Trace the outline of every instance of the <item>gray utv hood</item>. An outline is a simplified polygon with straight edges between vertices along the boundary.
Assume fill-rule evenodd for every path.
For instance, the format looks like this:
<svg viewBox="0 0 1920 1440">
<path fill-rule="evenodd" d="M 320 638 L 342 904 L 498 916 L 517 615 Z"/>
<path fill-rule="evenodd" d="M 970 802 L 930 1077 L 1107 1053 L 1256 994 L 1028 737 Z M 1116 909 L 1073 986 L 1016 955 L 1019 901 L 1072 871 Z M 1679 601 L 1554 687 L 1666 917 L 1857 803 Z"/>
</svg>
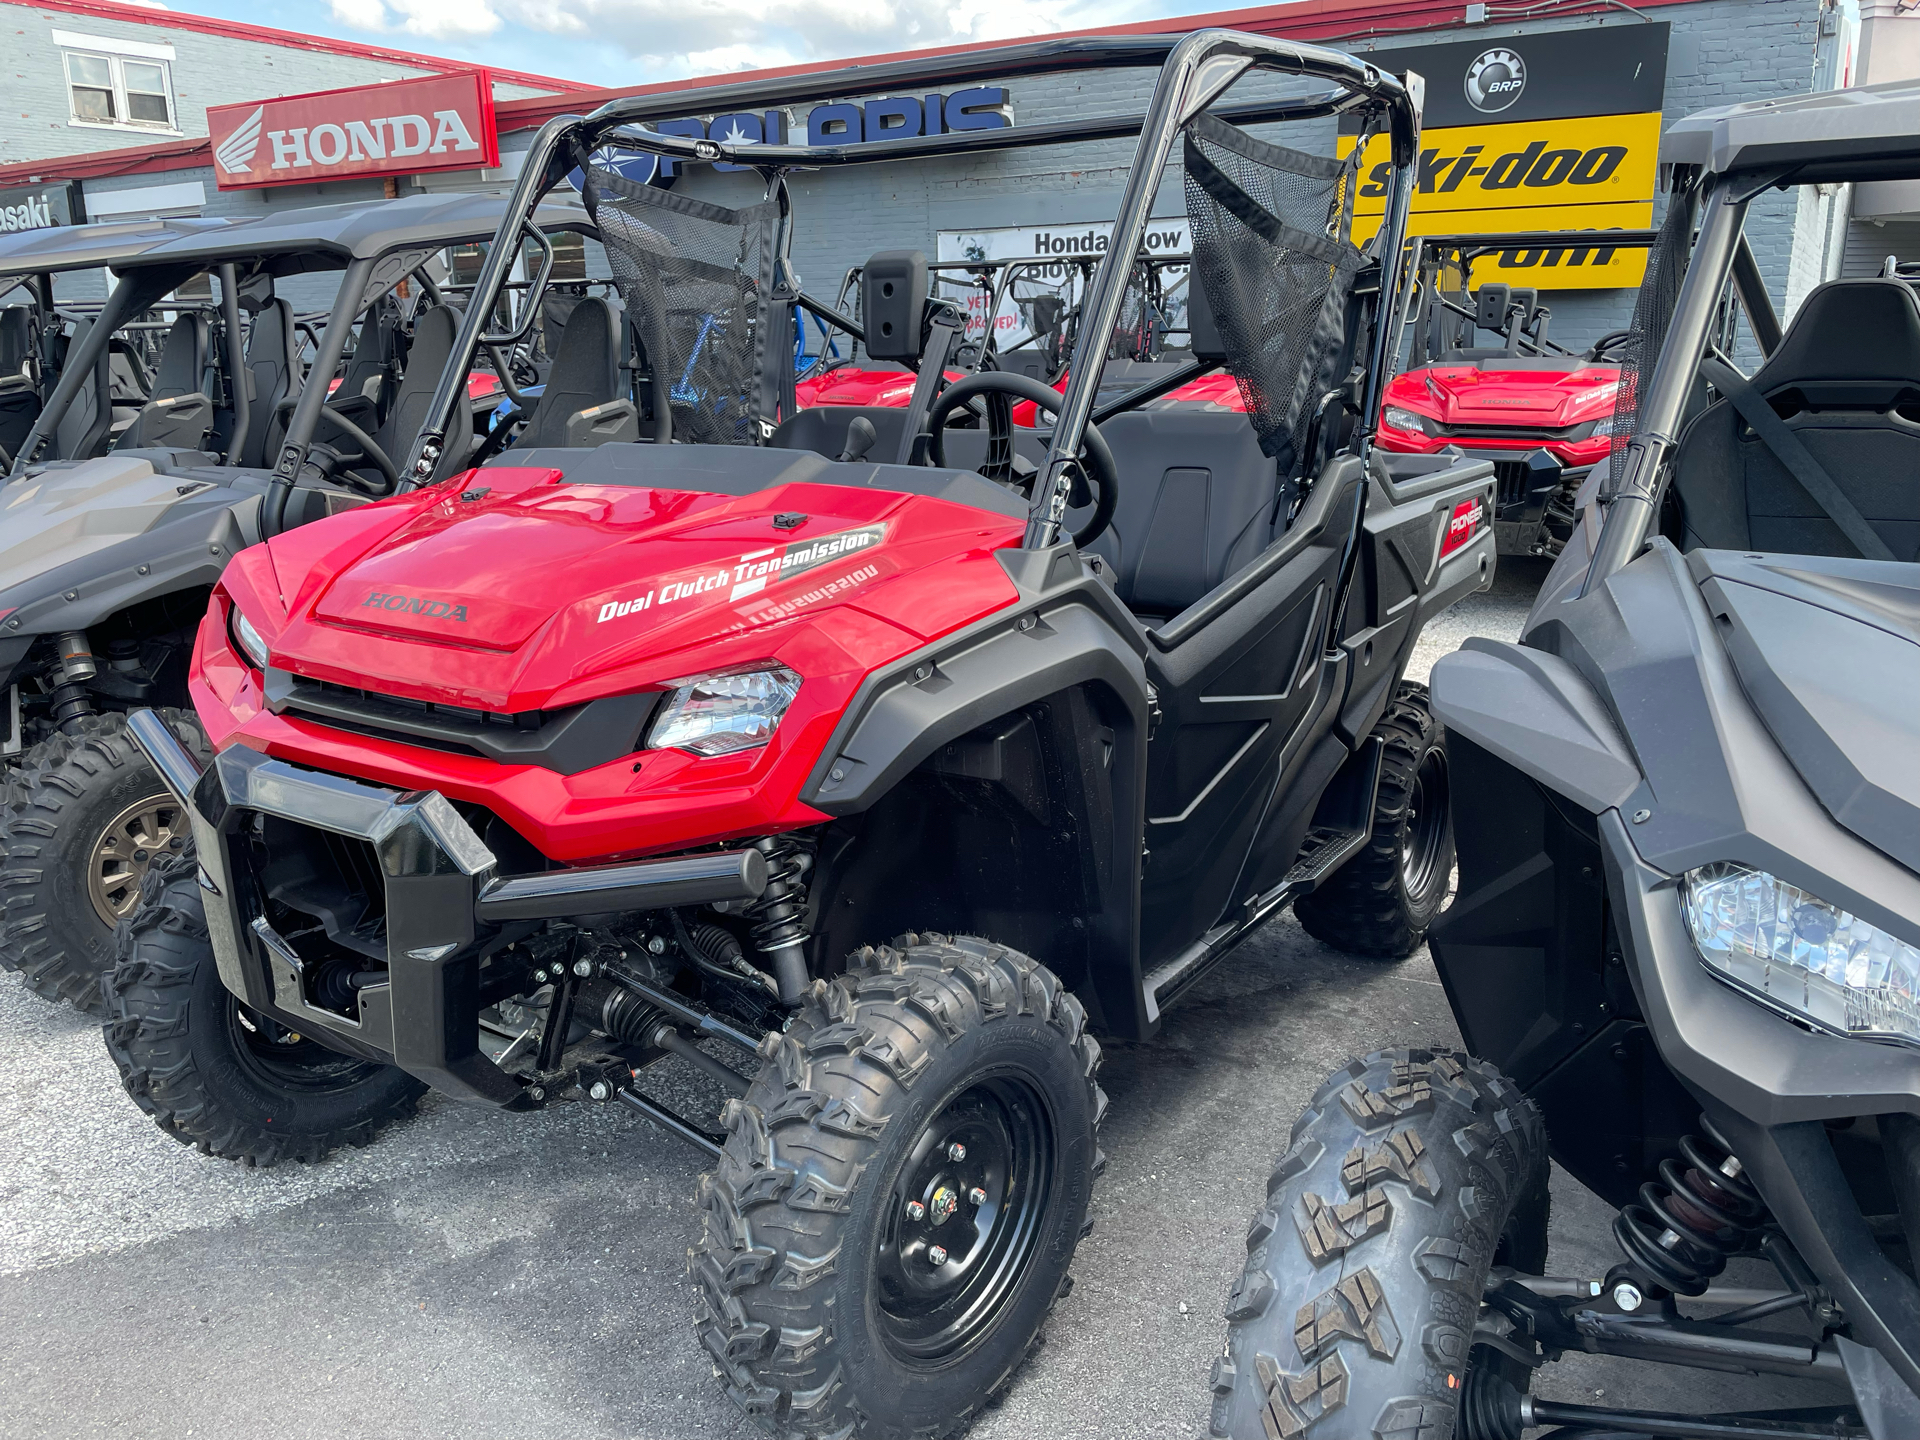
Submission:
<svg viewBox="0 0 1920 1440">
<path fill-rule="evenodd" d="M 28 634 L 84 626 L 145 594 L 176 590 L 184 584 L 211 584 L 236 545 L 251 541 L 251 523 L 235 526 L 235 504 L 252 498 L 223 484 L 236 473 L 207 466 L 176 469 L 130 454 L 46 467 L 0 485 L 0 612 L 11 611 L 8 631 Z"/>
<path fill-rule="evenodd" d="M 1920 871 L 1920 566 L 1802 556 L 1749 557 L 1735 552 L 1702 550 L 1687 557 L 1744 691 L 1792 766 L 1839 824 L 1911 870 Z"/>
</svg>

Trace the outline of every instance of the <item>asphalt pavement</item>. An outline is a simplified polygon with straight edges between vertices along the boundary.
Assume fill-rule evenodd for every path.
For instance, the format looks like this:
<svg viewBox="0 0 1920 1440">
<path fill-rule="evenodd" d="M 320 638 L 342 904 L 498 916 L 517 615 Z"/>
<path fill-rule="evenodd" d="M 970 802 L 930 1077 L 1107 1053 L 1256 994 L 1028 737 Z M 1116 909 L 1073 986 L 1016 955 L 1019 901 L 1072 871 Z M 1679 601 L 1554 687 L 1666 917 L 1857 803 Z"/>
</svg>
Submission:
<svg viewBox="0 0 1920 1440">
<path fill-rule="evenodd" d="M 684 1254 L 694 1235 L 698 1154 L 629 1113 L 575 1105 L 528 1118 L 466 1109 L 434 1099 L 368 1149 L 260 1173 L 203 1157 L 160 1133 L 123 1094 L 94 1022 L 38 999 L 0 975 L 0 1052 L 12 1082 L 0 1092 L 0 1437 L 272 1437 L 276 1440 L 457 1436 L 464 1440 L 719 1440 L 757 1435 L 724 1398 L 692 1336 Z M 1224 1335 L 1221 1307 L 1270 1166 L 1306 1097 L 1347 1056 L 1386 1044 L 1459 1042 L 1428 956 L 1382 965 L 1329 951 L 1282 914 L 1230 955 L 1176 1008 L 1151 1044 L 1108 1044 L 1102 1078 L 1112 1102 L 1102 1139 L 1111 1160 L 1069 1294 L 1056 1311 L 1045 1346 L 1010 1393 L 971 1433 L 979 1440 L 1205 1435 L 1208 1366 Z M 1757 1403 L 1751 1391 L 1690 1372 L 1585 1360 L 1551 1368 L 1538 1390 L 1561 1398 L 1684 1409 Z M 1469 634 L 1514 636 L 1543 567 L 1507 561 L 1493 591 L 1457 607 L 1426 635 L 1415 674 Z M 1558 1273 L 1601 1274 L 1612 1259 L 1605 1209 L 1557 1175 L 1552 1267 Z"/>
</svg>

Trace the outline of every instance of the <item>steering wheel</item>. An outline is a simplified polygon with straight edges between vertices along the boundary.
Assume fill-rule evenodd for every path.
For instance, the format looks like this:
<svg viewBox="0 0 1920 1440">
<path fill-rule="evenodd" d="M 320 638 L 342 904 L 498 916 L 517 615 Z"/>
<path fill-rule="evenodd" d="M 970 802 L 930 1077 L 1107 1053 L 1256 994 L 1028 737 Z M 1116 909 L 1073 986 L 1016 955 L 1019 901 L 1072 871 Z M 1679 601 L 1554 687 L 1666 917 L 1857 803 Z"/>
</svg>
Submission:
<svg viewBox="0 0 1920 1440">
<path fill-rule="evenodd" d="M 943 390 L 929 409 L 926 423 L 929 435 L 927 458 L 930 466 L 946 466 L 943 436 L 946 418 L 956 409 L 982 395 L 1002 394 L 1030 402 L 1056 416 L 1064 396 L 1031 377 L 1004 371 L 981 371 L 963 378 Z M 1080 549 L 1102 534 L 1111 522 L 1117 502 L 1119 486 L 1117 468 L 1110 446 L 1091 422 L 1085 428 L 1079 460 L 1095 491 L 1093 515 L 1071 538 Z M 1002 406 L 987 406 L 991 445 L 1012 453 L 1012 426 Z"/>
<path fill-rule="evenodd" d="M 1617 330 L 1603 335 L 1593 345 L 1588 352 L 1589 359 L 1597 362 L 1611 349 L 1624 343 L 1632 337 L 1633 332 L 1629 330 Z"/>
<path fill-rule="evenodd" d="M 353 489 L 372 498 L 382 498 L 394 494 L 400 484 L 397 468 L 381 447 L 357 424 L 335 410 L 323 407 L 324 420 L 345 433 L 362 451 L 357 455 L 344 455 L 333 447 L 312 443 L 309 448 L 323 450 L 323 462 L 319 467 L 328 478 L 337 478 Z M 370 460 L 381 473 L 383 483 L 368 482 L 351 469 Z M 292 410 L 298 403 L 298 396 L 282 399 L 275 413 Z"/>
</svg>

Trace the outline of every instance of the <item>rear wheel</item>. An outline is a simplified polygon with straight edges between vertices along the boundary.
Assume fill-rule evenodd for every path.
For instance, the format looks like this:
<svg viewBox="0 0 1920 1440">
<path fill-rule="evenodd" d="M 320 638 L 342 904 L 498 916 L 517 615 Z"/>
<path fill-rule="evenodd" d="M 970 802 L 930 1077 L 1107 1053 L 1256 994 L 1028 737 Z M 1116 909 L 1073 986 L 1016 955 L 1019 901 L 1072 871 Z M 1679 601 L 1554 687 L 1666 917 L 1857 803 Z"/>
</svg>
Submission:
<svg viewBox="0 0 1920 1440">
<path fill-rule="evenodd" d="M 1310 1101 L 1268 1183 L 1268 1202 L 1249 1228 L 1247 1264 L 1227 1298 L 1228 1346 L 1213 1368 L 1212 1435 L 1242 1440 L 1369 1436 L 1377 1440 L 1421 1440 L 1450 1435 L 1473 1367 L 1493 1367 L 1524 1393 L 1527 1369 L 1473 1340 L 1489 1269 L 1495 1262 L 1532 1275 L 1545 1269 L 1548 1211 L 1548 1157 L 1543 1123 L 1531 1102 L 1493 1068 L 1462 1054 L 1403 1049 L 1372 1054 L 1332 1076 Z"/>
<path fill-rule="evenodd" d="M 1405 681 L 1372 732 L 1383 741 L 1382 765 L 1371 834 L 1366 846 L 1293 907 L 1304 929 L 1338 950 L 1373 958 L 1402 959 L 1421 945 L 1449 895 L 1455 850 L 1450 811 L 1449 776 L 1444 729 L 1431 714 L 1426 686 Z"/>
<path fill-rule="evenodd" d="M 1094 1078 L 1100 1054 L 1078 1002 L 1047 969 L 1017 952 L 982 940 L 911 934 L 851 957 L 846 975 L 816 986 L 791 1026 L 762 1047 L 767 1061 L 748 1094 L 725 1109 L 729 1138 L 718 1169 L 702 1181 L 703 1234 L 689 1261 L 698 1289 L 696 1331 L 723 1371 L 730 1396 L 765 1429 L 784 1438 L 850 1435 L 922 1440 L 959 1433 L 1005 1388 L 1037 1342 L 1085 1228 L 1091 1185 L 1103 1164 L 1094 1135 L 1106 1102 Z"/>
<path fill-rule="evenodd" d="M 19 972 L 30 989 L 49 999 L 63 999 L 90 1013 L 101 1013 L 100 979 L 113 962 L 115 925 L 133 912 L 149 865 L 190 845 L 187 816 L 131 739 L 123 714 L 113 713 L 82 718 L 75 733 L 52 735 L 28 752 L 7 780 L 4 812 L 5 855 L 0 860 L 0 965 Z M 203 732 L 190 711 L 159 711 L 180 742 L 205 763 L 212 756 Z"/>
<path fill-rule="evenodd" d="M 342 1144 L 365 1145 L 383 1126 L 411 1112 L 425 1086 L 398 1068 L 341 1055 L 244 1006 L 221 982 L 209 940 L 192 849 L 159 862 L 146 873 L 138 908 L 120 931 L 117 961 L 102 986 L 108 1013 L 104 1038 L 130 1096 L 168 1135 L 205 1153 L 262 1167 L 288 1159 L 317 1161 Z"/>
</svg>

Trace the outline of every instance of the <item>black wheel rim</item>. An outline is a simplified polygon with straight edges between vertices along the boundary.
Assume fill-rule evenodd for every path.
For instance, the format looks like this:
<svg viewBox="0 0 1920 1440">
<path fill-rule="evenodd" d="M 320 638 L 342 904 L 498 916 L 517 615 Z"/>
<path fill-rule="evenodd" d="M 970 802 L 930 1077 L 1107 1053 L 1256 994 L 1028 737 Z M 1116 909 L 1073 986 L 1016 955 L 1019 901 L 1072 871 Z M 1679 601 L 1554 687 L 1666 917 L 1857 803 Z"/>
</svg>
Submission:
<svg viewBox="0 0 1920 1440">
<path fill-rule="evenodd" d="M 255 1079 L 280 1091 L 295 1090 L 311 1094 L 339 1093 L 360 1084 L 381 1068 L 372 1062 L 358 1060 L 335 1052 L 274 1020 L 253 1011 L 229 994 L 224 999 L 225 1018 L 241 1068 Z"/>
<path fill-rule="evenodd" d="M 1410 899 L 1421 900 L 1444 878 L 1438 872 L 1449 822 L 1448 777 L 1445 752 L 1437 747 L 1429 749 L 1422 757 L 1412 780 L 1402 834 L 1401 863 L 1404 883 Z"/>
<path fill-rule="evenodd" d="M 880 1216 L 875 1267 L 879 1328 L 888 1347 L 905 1362 L 926 1366 L 945 1364 L 972 1349 L 988 1333 L 1019 1292 L 1036 1253 L 1052 1201 L 1057 1150 L 1053 1117 L 1039 1090 L 1022 1075 L 1006 1074 L 978 1079 L 948 1102 L 916 1136 Z"/>
</svg>

